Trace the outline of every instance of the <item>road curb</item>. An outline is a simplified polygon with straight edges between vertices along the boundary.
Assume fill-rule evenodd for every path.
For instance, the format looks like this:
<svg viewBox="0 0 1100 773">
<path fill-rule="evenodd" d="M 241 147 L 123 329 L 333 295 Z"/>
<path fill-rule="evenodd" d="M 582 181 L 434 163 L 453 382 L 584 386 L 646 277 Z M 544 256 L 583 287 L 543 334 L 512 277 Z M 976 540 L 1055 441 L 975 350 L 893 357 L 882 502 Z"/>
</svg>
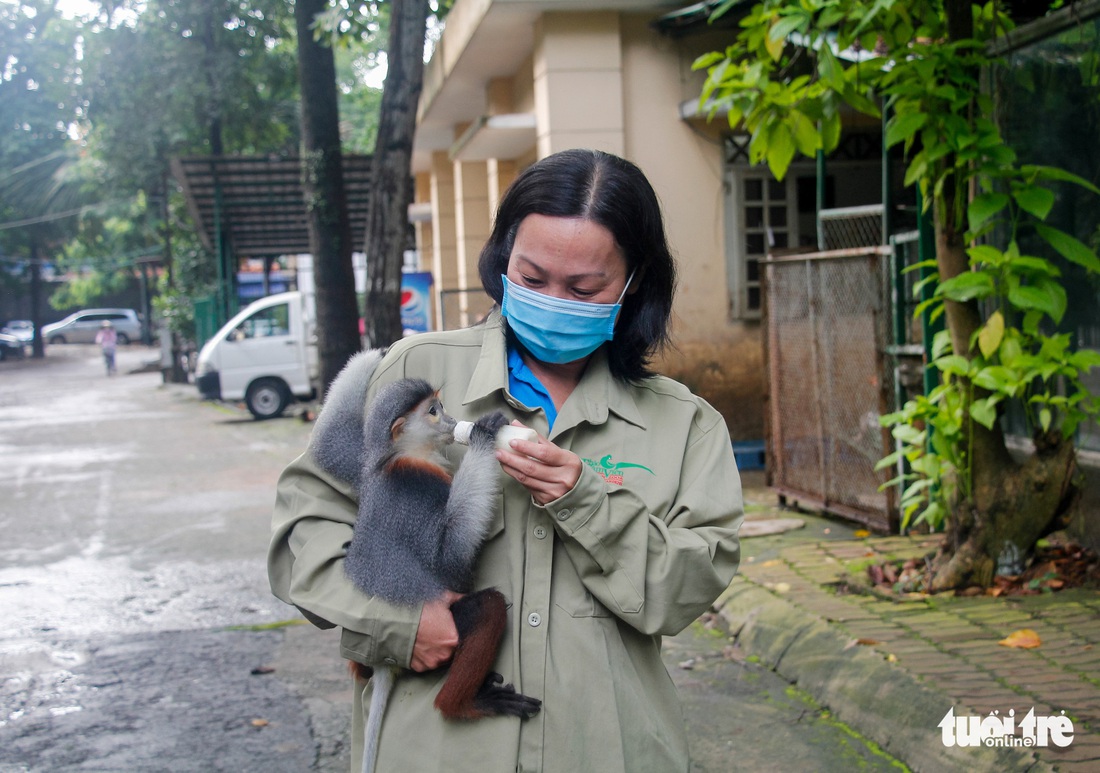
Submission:
<svg viewBox="0 0 1100 773">
<path fill-rule="evenodd" d="M 841 720 L 908 765 L 911 770 L 937 772 L 948 770 L 985 771 L 1025 770 L 1031 773 L 1054 771 L 1051 766 L 1023 750 L 1012 748 L 973 748 L 945 747 L 937 724 L 953 703 L 952 698 L 933 689 L 871 649 L 852 646 L 852 639 L 830 627 L 828 622 L 740 576 L 717 602 L 719 613 L 728 629 L 748 655 L 758 657 L 763 664 L 806 691 Z"/>
</svg>

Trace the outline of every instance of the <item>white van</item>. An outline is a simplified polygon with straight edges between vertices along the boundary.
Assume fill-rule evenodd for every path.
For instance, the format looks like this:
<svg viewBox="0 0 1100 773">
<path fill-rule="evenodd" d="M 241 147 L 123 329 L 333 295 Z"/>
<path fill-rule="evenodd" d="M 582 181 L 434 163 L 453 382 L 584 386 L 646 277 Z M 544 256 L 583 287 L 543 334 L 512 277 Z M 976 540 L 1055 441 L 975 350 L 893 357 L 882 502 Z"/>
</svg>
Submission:
<svg viewBox="0 0 1100 773">
<path fill-rule="evenodd" d="M 279 417 L 293 398 L 308 399 L 314 396 L 318 365 L 314 334 L 314 317 L 303 293 L 295 291 L 271 295 L 252 303 L 227 322 L 201 349 L 197 362 L 196 383 L 203 397 L 211 400 L 244 401 L 256 420 Z"/>
</svg>

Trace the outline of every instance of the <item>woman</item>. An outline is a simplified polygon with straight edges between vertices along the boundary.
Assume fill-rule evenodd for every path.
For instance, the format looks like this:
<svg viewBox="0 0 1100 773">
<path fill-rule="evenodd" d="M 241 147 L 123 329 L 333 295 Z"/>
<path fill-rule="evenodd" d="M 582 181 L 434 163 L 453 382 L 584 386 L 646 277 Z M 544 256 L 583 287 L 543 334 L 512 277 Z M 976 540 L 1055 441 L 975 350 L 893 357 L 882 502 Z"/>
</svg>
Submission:
<svg viewBox="0 0 1100 773">
<path fill-rule="evenodd" d="M 269 567 L 274 592 L 323 626 L 342 625 L 341 654 L 364 664 L 396 663 L 412 670 L 399 680 L 383 722 L 378 771 L 686 772 L 689 758 L 678 699 L 660 656 L 661 635 L 674 635 L 703 613 L 730 581 L 738 565 L 741 489 L 727 430 L 720 415 L 679 383 L 650 373 L 649 359 L 666 343 L 675 276 L 656 196 L 638 167 L 599 151 L 570 150 L 548 157 L 524 170 L 505 195 L 478 264 L 484 288 L 501 307 L 475 328 L 410 337 L 394 345 L 371 378 L 370 395 L 383 383 L 414 375 L 438 386 L 448 413 L 467 420 L 497 409 L 539 432 L 539 440 L 498 455 L 505 477 L 501 506 L 479 561 L 477 587 L 497 586 L 511 603 L 507 630 L 494 668 L 521 693 L 543 700 L 542 711 L 532 719 L 492 718 L 470 723 L 445 723 L 430 705 L 456 641 L 447 597 L 412 610 L 389 606 L 354 590 L 342 572 L 342 557 L 356 514 L 355 494 L 303 456 L 288 467 L 280 482 Z M 367 687 L 356 684 L 352 769 L 358 769 Z"/>
</svg>

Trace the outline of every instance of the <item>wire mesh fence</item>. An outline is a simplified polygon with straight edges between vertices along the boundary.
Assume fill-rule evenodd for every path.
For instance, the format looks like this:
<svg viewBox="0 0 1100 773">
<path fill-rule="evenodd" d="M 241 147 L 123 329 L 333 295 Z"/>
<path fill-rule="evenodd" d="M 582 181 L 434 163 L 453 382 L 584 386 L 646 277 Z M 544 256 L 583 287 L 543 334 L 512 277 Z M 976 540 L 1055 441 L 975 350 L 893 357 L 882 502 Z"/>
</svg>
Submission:
<svg viewBox="0 0 1100 773">
<path fill-rule="evenodd" d="M 765 318 L 768 366 L 768 479 L 779 494 L 855 520 L 880 533 L 896 529 L 897 511 L 893 490 L 878 491 L 889 476 L 874 470 L 875 463 L 893 449 L 890 434 L 879 425 L 879 417 L 894 405 L 894 364 L 886 352 L 893 339 L 891 278 L 892 264 L 890 247 L 869 246 L 768 259 L 765 269 L 766 295 Z"/>
<path fill-rule="evenodd" d="M 819 244 L 823 250 L 833 250 L 886 244 L 883 235 L 883 205 L 879 204 L 821 210 L 818 216 Z"/>
</svg>

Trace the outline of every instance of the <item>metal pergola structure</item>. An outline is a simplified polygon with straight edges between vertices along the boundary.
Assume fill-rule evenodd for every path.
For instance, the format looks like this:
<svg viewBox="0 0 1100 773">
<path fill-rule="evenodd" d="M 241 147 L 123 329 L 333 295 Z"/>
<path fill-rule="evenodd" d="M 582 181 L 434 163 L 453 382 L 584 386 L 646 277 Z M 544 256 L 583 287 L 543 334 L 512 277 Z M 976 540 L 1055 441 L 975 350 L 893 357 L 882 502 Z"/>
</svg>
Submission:
<svg viewBox="0 0 1100 773">
<path fill-rule="evenodd" d="M 301 182 L 301 166 L 298 156 L 179 156 L 171 161 L 172 174 L 182 187 L 189 212 L 195 223 L 203 244 L 218 260 L 219 296 L 215 304 L 220 322 L 224 322 L 229 313 L 237 269 L 241 260 L 248 258 L 269 258 L 310 252 L 306 207 Z M 344 186 L 351 223 L 354 251 L 362 251 L 371 185 L 371 155 L 344 154 L 343 159 Z"/>
</svg>

